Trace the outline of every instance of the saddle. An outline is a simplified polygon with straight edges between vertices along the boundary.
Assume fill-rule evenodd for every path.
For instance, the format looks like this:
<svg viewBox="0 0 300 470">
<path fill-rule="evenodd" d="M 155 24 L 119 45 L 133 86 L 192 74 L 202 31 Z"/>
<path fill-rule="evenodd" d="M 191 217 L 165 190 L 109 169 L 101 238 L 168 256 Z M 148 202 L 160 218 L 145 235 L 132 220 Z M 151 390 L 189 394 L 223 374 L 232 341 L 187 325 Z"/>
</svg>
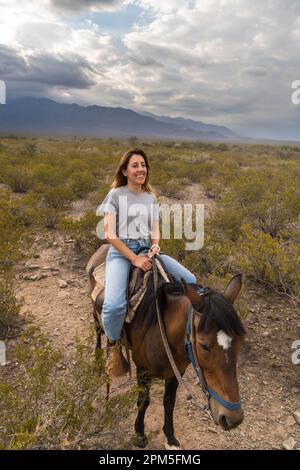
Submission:
<svg viewBox="0 0 300 470">
<path fill-rule="evenodd" d="M 127 286 L 127 313 L 125 319 L 125 323 L 130 323 L 133 319 L 138 308 L 147 292 L 147 286 L 149 277 L 152 275 L 152 271 L 145 272 L 141 269 L 131 265 L 130 269 L 128 285 Z M 105 245 L 102 258 L 102 262 L 94 269 L 93 274 L 95 281 L 95 285 L 91 295 L 91 297 L 94 302 L 96 309 L 97 318 L 101 324 L 100 312 L 101 312 L 104 299 L 105 283 L 105 269 L 107 253 L 110 245 Z M 156 262 L 158 274 L 160 279 L 160 284 L 163 282 L 169 282 L 173 280 L 172 276 L 165 268 L 161 259 L 157 258 L 153 258 L 153 262 Z M 144 256 L 149 251 L 144 249 L 137 254 L 140 256 Z"/>
</svg>

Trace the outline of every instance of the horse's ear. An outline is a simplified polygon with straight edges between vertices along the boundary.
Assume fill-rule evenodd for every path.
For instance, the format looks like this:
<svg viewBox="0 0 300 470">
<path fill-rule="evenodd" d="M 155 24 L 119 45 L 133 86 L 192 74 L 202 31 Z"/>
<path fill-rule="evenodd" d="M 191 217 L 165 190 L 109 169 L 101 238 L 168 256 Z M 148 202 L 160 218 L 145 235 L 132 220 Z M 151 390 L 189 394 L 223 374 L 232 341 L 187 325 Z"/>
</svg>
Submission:
<svg viewBox="0 0 300 470">
<path fill-rule="evenodd" d="M 199 295 L 191 285 L 187 284 L 185 280 L 181 277 L 181 281 L 184 291 L 184 295 L 189 299 L 193 306 L 197 311 L 201 312 L 201 309 L 204 304 L 204 301 L 203 296 Z"/>
<path fill-rule="evenodd" d="M 237 297 L 241 289 L 242 285 L 242 275 L 241 273 L 232 277 L 226 288 L 223 296 L 233 303 Z"/>
</svg>

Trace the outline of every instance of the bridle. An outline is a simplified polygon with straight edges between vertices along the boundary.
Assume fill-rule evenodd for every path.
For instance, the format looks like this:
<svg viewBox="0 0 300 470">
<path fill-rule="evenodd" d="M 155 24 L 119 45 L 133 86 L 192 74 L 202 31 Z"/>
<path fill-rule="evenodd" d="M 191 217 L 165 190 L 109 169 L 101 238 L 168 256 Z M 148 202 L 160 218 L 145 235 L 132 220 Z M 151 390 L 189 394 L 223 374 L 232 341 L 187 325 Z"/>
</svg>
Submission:
<svg viewBox="0 0 300 470">
<path fill-rule="evenodd" d="M 190 302 L 188 310 L 188 319 L 186 329 L 185 348 L 188 358 L 192 365 L 195 371 L 199 381 L 199 384 L 208 400 L 212 397 L 225 408 L 231 410 L 237 410 L 241 408 L 241 401 L 235 402 L 228 401 L 222 397 L 206 383 L 203 372 L 199 364 L 198 358 L 195 346 L 195 329 L 194 320 L 195 314 L 201 315 L 195 310 Z M 157 254 L 153 258 L 154 262 L 152 264 L 154 285 L 158 322 L 162 339 L 165 349 L 167 355 L 174 373 L 178 381 L 184 388 L 186 399 L 190 400 L 192 398 L 192 394 L 188 391 L 181 375 L 174 360 L 171 350 L 166 337 L 165 328 L 162 320 L 157 297 L 157 291 L 158 279 L 156 261 Z M 207 295 L 215 292 L 210 289 L 201 288 L 197 291 L 199 295 Z"/>
<path fill-rule="evenodd" d="M 232 410 L 237 410 L 241 408 L 241 401 L 236 402 L 232 402 L 225 399 L 220 395 L 206 383 L 203 372 L 199 364 L 197 353 L 195 345 L 195 329 L 194 316 L 200 313 L 192 307 L 190 302 L 188 310 L 188 318 L 186 330 L 185 345 L 185 349 L 187 353 L 189 359 L 195 371 L 201 387 L 208 400 L 211 396 L 213 398 L 220 404 L 227 409 Z M 213 290 L 206 291 L 205 287 L 200 289 L 202 289 L 202 293 L 198 291 L 198 295 L 207 295 L 214 292 Z"/>
</svg>

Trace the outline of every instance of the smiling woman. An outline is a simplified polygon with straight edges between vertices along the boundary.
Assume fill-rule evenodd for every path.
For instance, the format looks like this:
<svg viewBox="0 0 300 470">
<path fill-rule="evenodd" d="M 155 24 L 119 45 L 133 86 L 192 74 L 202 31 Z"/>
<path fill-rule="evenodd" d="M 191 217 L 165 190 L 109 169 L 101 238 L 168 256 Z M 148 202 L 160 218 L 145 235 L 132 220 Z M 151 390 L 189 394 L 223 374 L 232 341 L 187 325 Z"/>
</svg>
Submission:
<svg viewBox="0 0 300 470">
<path fill-rule="evenodd" d="M 160 252 L 159 209 L 156 198 L 149 183 L 150 168 L 148 160 L 144 151 L 136 147 L 124 153 L 117 169 L 111 189 L 98 209 L 97 213 L 104 216 L 104 236 L 110 245 L 106 258 L 105 279 L 105 291 L 101 317 L 105 332 L 111 343 L 117 342 L 120 338 L 127 309 L 127 287 L 131 263 L 145 272 L 152 269 L 152 257 Z M 182 278 L 188 283 L 195 283 L 197 277 L 174 259 L 164 253 L 160 255 L 167 271 L 178 281 Z M 111 362 L 110 375 L 115 376 L 122 375 L 124 371 L 119 367 L 120 347 L 117 343 L 114 347 Z M 97 259 L 97 251 L 91 259 Z M 144 250 L 143 255 L 137 255 Z"/>
</svg>

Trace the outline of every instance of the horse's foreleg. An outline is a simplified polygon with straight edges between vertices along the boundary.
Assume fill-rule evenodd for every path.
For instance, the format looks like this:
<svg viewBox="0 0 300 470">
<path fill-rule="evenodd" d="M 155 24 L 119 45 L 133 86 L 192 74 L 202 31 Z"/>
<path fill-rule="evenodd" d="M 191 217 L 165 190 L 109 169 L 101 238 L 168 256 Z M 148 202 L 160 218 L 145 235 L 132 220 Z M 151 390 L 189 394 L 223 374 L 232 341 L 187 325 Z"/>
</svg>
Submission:
<svg viewBox="0 0 300 470">
<path fill-rule="evenodd" d="M 102 330 L 98 322 L 97 322 L 95 327 L 96 333 L 96 351 L 100 349 L 101 349 L 101 342 Z"/>
<path fill-rule="evenodd" d="M 174 434 L 173 417 L 174 405 L 175 407 L 176 394 L 178 386 L 178 382 L 175 376 L 173 378 L 165 380 L 165 390 L 163 404 L 164 402 L 164 425 L 163 430 L 166 436 L 167 440 L 165 446 L 167 450 L 173 450 L 180 449 L 180 445 L 179 441 L 175 438 Z"/>
<path fill-rule="evenodd" d="M 103 332 L 101 327 L 98 321 L 97 320 L 95 324 L 96 338 L 96 342 L 95 353 L 96 359 L 98 359 L 102 351 L 101 337 Z"/>
<path fill-rule="evenodd" d="M 98 319 L 97 316 L 95 306 L 94 309 L 94 317 L 95 323 L 96 341 L 95 354 L 95 358 L 98 368 L 99 366 L 99 371 L 100 375 L 102 374 L 104 367 L 104 360 L 102 346 L 102 336 L 104 332 Z"/>
<path fill-rule="evenodd" d="M 138 410 L 138 414 L 135 423 L 136 438 L 134 443 L 139 447 L 143 448 L 147 446 L 148 441 L 145 435 L 144 430 L 144 421 L 145 413 L 149 405 L 150 401 L 150 390 L 151 380 L 146 374 L 143 370 L 137 369 L 137 381 L 139 389 L 137 402 Z"/>
</svg>

